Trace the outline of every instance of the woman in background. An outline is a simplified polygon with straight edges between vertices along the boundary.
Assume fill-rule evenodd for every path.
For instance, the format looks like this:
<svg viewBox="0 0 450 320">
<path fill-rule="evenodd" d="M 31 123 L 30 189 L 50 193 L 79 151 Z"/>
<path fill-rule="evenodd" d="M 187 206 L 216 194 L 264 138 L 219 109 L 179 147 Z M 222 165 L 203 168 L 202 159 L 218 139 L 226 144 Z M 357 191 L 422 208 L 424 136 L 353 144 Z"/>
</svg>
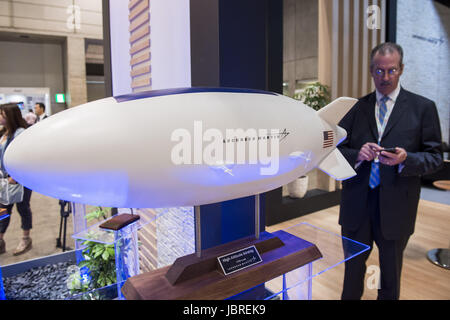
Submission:
<svg viewBox="0 0 450 320">
<path fill-rule="evenodd" d="M 1 167 L 0 169 L 3 174 L 3 177 L 8 177 L 9 183 L 12 184 L 16 183 L 7 173 L 3 164 L 3 158 L 6 150 L 11 141 L 26 129 L 28 126 L 27 122 L 23 119 L 21 112 L 17 104 L 11 103 L 0 105 L 0 125 L 3 125 L 3 129 L 0 133 L 0 151 Z M 23 236 L 17 247 L 13 253 L 15 255 L 19 255 L 26 252 L 32 248 L 32 241 L 30 235 L 30 231 L 32 227 L 32 213 L 30 208 L 31 190 L 25 187 L 24 188 L 24 193 L 22 202 L 16 203 L 16 207 L 21 217 L 22 222 L 21 226 L 23 231 Z M 9 225 L 10 217 L 0 220 L 0 255 L 6 251 L 6 247 L 4 239 L 4 235 Z M 6 208 L 8 214 L 11 214 L 12 210 L 14 204 L 6 205 L 0 204 L 0 208 Z"/>
</svg>

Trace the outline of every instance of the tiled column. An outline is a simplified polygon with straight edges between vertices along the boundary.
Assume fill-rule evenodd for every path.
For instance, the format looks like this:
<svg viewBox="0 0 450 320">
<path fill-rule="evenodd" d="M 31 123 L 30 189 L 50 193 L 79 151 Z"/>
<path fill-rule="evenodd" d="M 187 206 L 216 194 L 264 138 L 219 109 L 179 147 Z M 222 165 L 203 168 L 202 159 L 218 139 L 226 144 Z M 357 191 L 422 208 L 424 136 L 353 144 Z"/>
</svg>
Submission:
<svg viewBox="0 0 450 320">
<path fill-rule="evenodd" d="M 66 81 L 66 89 L 67 103 L 68 107 L 73 107 L 87 102 L 86 70 L 85 61 L 85 45 L 84 38 L 68 36 L 66 40 Z"/>
</svg>

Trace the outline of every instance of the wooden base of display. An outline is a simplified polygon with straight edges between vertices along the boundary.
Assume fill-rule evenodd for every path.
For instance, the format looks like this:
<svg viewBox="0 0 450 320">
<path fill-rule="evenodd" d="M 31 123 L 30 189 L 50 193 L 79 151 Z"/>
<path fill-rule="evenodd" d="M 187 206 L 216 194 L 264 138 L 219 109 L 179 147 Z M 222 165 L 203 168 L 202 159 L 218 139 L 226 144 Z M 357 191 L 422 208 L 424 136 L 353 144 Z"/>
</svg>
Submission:
<svg viewBox="0 0 450 320">
<path fill-rule="evenodd" d="M 129 278 L 122 287 L 122 293 L 127 300 L 163 300 L 184 299 L 188 300 L 225 299 L 261 284 L 318 259 L 323 256 L 315 245 L 292 235 L 284 231 L 278 231 L 271 234 L 266 232 L 261 233 L 260 239 L 249 237 L 241 239 L 202 251 L 202 257 L 197 257 L 194 253 L 177 259 L 173 265 L 148 272 Z M 224 274 L 216 258 L 253 245 L 256 247 L 262 259 L 262 262 L 228 275 Z"/>
<path fill-rule="evenodd" d="M 112 230 L 116 231 L 121 229 L 126 226 L 140 219 L 140 215 L 126 214 L 120 214 L 115 216 L 103 223 L 99 226 L 100 228 Z"/>
</svg>

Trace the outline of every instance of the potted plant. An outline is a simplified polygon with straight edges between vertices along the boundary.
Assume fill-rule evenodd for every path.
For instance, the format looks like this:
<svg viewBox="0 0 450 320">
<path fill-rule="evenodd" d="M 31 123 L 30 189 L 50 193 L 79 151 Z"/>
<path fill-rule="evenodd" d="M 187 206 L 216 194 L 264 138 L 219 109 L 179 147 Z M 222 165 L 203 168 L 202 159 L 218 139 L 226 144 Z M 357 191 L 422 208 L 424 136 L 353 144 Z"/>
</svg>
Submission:
<svg viewBox="0 0 450 320">
<path fill-rule="evenodd" d="M 308 176 L 304 175 L 287 184 L 287 189 L 290 197 L 293 198 L 303 198 L 305 195 L 307 191 L 308 187 L 308 180 L 309 180 Z"/>
<path fill-rule="evenodd" d="M 330 101 L 330 96 L 329 87 L 318 82 L 314 82 L 305 87 L 304 89 L 294 94 L 294 99 L 300 100 L 301 102 L 317 111 L 327 105 Z M 303 198 L 307 192 L 308 188 L 309 176 L 301 176 L 288 184 L 287 186 L 288 192 L 290 197 L 295 198 Z"/>
<path fill-rule="evenodd" d="M 85 247 L 82 251 L 82 253 L 84 260 L 79 263 L 77 270 L 70 275 L 68 281 L 68 286 L 72 294 L 77 294 L 90 291 L 114 284 L 116 280 L 115 249 L 113 244 L 108 244 L 92 241 L 84 241 L 83 244 Z M 107 212 L 105 208 L 98 207 L 93 211 L 85 215 L 87 221 L 106 219 L 107 217 Z M 90 298 L 92 299 L 102 299 L 97 295 Z"/>
<path fill-rule="evenodd" d="M 330 103 L 330 96 L 329 87 L 318 82 L 314 82 L 307 86 L 302 90 L 294 94 L 294 99 L 300 100 L 306 105 L 312 108 L 317 111 L 325 106 Z"/>
</svg>

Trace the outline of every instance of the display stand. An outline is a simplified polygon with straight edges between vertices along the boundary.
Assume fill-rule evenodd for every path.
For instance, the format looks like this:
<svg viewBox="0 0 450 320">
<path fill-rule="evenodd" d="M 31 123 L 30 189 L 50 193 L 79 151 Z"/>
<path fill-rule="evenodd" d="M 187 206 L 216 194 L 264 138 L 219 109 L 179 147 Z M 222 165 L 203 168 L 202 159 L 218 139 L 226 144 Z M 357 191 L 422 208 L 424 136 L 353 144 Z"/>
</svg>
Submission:
<svg viewBox="0 0 450 320">
<path fill-rule="evenodd" d="M 315 244 L 322 254 L 322 258 L 261 284 L 251 289 L 229 298 L 230 299 L 250 299 L 254 298 L 258 299 L 269 300 L 279 299 L 284 300 L 310 300 L 312 297 L 312 281 L 319 276 L 345 262 L 368 250 L 369 246 L 341 236 L 323 229 L 314 226 L 307 223 L 301 223 L 282 230 L 287 233 Z M 252 292 L 262 292 L 256 290 L 262 286 L 265 288 L 263 296 L 252 295 Z"/>
<path fill-rule="evenodd" d="M 265 232 L 261 233 L 260 242 L 270 238 L 279 238 L 286 246 L 277 247 L 290 252 L 284 255 L 271 248 L 262 249 L 261 256 L 264 263 L 256 265 L 229 275 L 225 275 L 212 267 L 212 269 L 202 268 L 198 261 L 192 270 L 202 270 L 193 276 L 178 283 L 171 280 L 171 267 L 161 268 L 152 272 L 128 279 L 122 289 L 126 298 L 131 299 L 292 299 L 311 299 L 312 279 L 367 250 L 368 246 L 305 223 L 302 223 L 284 230 L 277 231 L 272 234 Z M 252 243 L 250 239 L 242 239 L 231 243 L 206 250 L 202 254 L 203 261 L 213 257 L 215 252 L 232 252 L 238 248 Z M 184 260 L 195 260 L 197 256 L 193 254 L 179 259 Z M 315 246 L 319 249 L 322 257 L 318 258 Z M 258 244 L 258 240 L 253 239 L 253 243 Z M 178 260 L 172 267 L 172 270 L 177 264 Z M 308 263 L 302 263 L 302 258 Z M 295 267 L 296 262 L 300 267 Z"/>
<path fill-rule="evenodd" d="M 117 283 L 113 285 L 117 290 L 119 299 L 226 299 L 312 299 L 312 279 L 367 250 L 368 246 L 306 223 L 302 223 L 273 233 L 263 232 L 258 237 L 250 237 L 205 250 L 198 250 L 194 253 L 180 258 L 171 266 L 167 266 L 150 272 L 140 274 L 137 238 L 137 231 L 151 221 L 142 219 L 117 231 L 106 230 L 99 228 L 100 223 L 72 236 L 76 239 L 94 241 L 107 244 L 115 244 Z M 247 246 L 253 243 L 260 252 L 263 262 L 229 275 L 218 272 L 216 257 Z M 145 296 L 140 296 L 139 291 L 132 293 L 137 287 L 154 282 L 156 278 L 158 290 L 146 290 L 146 292 L 155 292 Z M 154 277 L 148 282 L 143 281 L 143 277 L 147 279 L 149 273 Z M 201 235 L 195 234 L 196 240 L 201 239 Z M 197 287 L 189 287 L 195 283 Z M 99 290 L 106 291 L 107 287 Z M 255 220 L 255 225 L 260 221 Z M 280 253 L 280 248 L 285 251 Z M 283 248 L 279 241 L 283 243 Z"/>
</svg>

